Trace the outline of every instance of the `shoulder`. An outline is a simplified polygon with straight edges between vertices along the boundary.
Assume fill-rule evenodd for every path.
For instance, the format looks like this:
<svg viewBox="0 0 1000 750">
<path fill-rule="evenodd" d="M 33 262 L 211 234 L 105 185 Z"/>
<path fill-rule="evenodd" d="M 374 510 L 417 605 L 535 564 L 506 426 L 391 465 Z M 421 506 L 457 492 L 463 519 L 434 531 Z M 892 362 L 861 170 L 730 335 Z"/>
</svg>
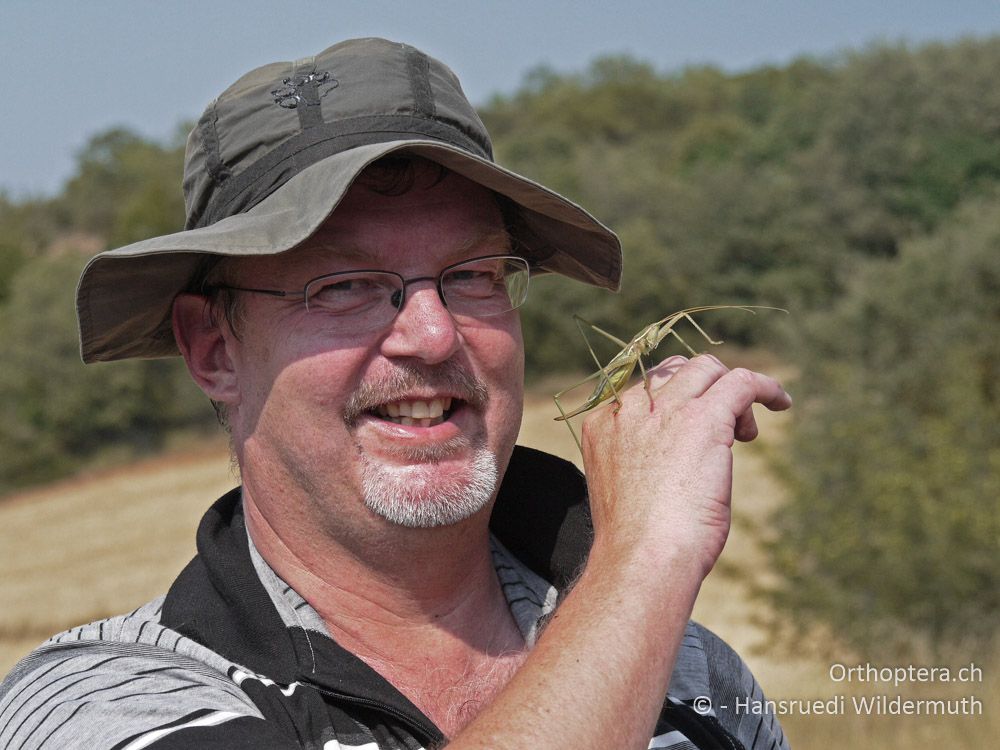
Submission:
<svg viewBox="0 0 1000 750">
<path fill-rule="evenodd" d="M 767 748 L 788 749 L 788 743 L 776 716 L 753 708 L 765 705 L 766 700 L 762 689 L 746 663 L 732 647 L 712 631 L 697 622 L 691 621 L 687 625 L 668 693 L 670 699 L 691 706 L 701 714 L 715 717 L 728 732 L 740 740 L 746 749 Z"/>
<path fill-rule="evenodd" d="M 0 685 L 0 747 L 19 748 L 66 747 L 148 747 L 159 738 L 186 726 L 215 726 L 244 719 L 260 719 L 259 711 L 231 677 L 235 664 L 159 623 L 160 599 L 130 613 L 74 628 L 52 637 L 20 662 Z M 148 742 L 135 744 L 143 736 Z"/>
</svg>

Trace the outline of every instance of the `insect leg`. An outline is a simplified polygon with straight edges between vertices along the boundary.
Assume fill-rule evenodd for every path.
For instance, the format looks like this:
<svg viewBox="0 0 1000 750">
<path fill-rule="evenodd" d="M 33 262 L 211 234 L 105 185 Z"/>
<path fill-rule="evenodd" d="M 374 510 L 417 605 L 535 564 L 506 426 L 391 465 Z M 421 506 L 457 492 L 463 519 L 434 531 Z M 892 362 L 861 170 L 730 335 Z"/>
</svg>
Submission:
<svg viewBox="0 0 1000 750">
<path fill-rule="evenodd" d="M 581 333 L 586 339 L 586 334 L 580 324 L 584 324 L 596 332 L 604 336 L 622 348 L 628 347 L 628 344 L 612 334 L 591 323 L 585 319 L 575 314 L 574 318 Z"/>
<path fill-rule="evenodd" d="M 619 345 L 623 347 L 623 351 L 627 349 L 629 345 L 607 332 L 578 316 L 574 315 L 574 318 L 583 338 L 592 357 L 599 369 L 611 391 L 616 404 L 614 411 L 616 415 L 622 404 L 617 388 L 616 389 L 614 382 L 613 372 L 609 372 L 607 368 L 600 362 L 590 343 L 586 332 L 582 326 L 585 324 L 595 331 L 603 335 Z M 621 356 L 621 352 L 611 361 L 613 362 Z"/>
<path fill-rule="evenodd" d="M 647 394 L 651 408 L 653 405 L 653 397 L 650 388 L 650 382 L 648 374 L 643 364 L 641 355 L 639 356 L 637 362 L 640 370 L 644 385 L 644 388 Z"/>
<path fill-rule="evenodd" d="M 717 341 L 712 339 L 696 322 L 690 315 L 686 314 L 684 316 L 691 324 L 710 344 L 715 345 L 719 345 L 724 342 L 720 341 L 722 340 Z"/>
<path fill-rule="evenodd" d="M 560 398 L 558 398 L 567 391 L 563 391 L 553 396 L 554 401 L 557 408 L 561 415 L 560 419 L 565 422 L 579 450 L 582 455 L 582 446 L 579 438 L 561 405 Z M 573 390 L 571 388 L 566 390 Z"/>
</svg>

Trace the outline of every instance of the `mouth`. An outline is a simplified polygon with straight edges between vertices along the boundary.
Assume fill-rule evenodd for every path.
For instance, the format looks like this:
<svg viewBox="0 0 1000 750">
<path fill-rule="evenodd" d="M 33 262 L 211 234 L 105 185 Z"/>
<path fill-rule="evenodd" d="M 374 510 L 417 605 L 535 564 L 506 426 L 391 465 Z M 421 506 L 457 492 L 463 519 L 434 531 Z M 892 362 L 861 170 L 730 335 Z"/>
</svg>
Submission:
<svg viewBox="0 0 1000 750">
<path fill-rule="evenodd" d="M 455 411 L 461 407 L 462 401 L 450 397 L 437 397 L 425 400 L 417 399 L 398 400 L 381 404 L 368 411 L 374 416 L 380 419 L 404 426 L 431 427 L 441 424 L 449 419 Z"/>
</svg>

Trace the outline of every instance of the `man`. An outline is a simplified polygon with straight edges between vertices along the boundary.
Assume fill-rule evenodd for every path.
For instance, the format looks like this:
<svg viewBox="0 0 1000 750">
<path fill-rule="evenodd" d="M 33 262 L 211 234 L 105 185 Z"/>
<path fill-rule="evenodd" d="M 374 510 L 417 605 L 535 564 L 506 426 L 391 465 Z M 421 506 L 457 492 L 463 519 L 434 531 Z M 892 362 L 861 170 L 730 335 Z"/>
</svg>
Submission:
<svg viewBox="0 0 1000 750">
<path fill-rule="evenodd" d="M 758 748 L 787 746 L 774 718 L 738 714 L 735 698 L 761 699 L 760 690 L 739 658 L 711 633 L 687 621 L 700 585 L 722 550 L 729 524 L 732 441 L 756 436 L 751 404 L 786 409 L 791 401 L 776 382 L 758 373 L 728 370 L 713 357 L 671 358 L 650 371 L 649 396 L 640 386 L 623 393 L 621 408 L 598 410 L 583 428 L 587 487 L 571 465 L 514 445 L 522 409 L 523 355 L 517 311 L 532 273 L 557 272 L 606 288 L 618 287 L 621 251 L 613 234 L 568 200 L 492 164 L 488 137 L 449 69 L 411 47 L 369 38 L 339 44 L 310 59 L 253 70 L 211 104 L 189 139 L 185 171 L 188 230 L 99 255 L 82 274 L 78 304 L 85 361 L 182 354 L 194 379 L 216 405 L 230 430 L 243 485 L 216 502 L 199 527 L 197 555 L 165 596 L 132 613 L 60 633 L 8 675 L 0 703 L 0 739 L 4 747 L 222 748 L 499 748 Z"/>
</svg>

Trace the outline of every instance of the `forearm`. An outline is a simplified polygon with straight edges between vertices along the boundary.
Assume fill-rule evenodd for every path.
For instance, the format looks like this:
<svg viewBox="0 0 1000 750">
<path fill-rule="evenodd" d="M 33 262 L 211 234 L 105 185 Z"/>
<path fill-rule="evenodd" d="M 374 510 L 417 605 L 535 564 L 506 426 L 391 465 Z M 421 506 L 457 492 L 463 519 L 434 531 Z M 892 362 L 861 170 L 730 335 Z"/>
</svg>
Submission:
<svg viewBox="0 0 1000 750">
<path fill-rule="evenodd" d="M 788 408 L 792 401 L 775 380 L 746 370 L 730 371 L 713 357 L 698 357 L 690 362 L 677 357 L 649 371 L 648 388 L 630 387 L 615 410 L 597 410 L 584 424 L 583 449 L 596 538 L 586 570 L 522 667 L 497 699 L 449 746 L 463 750 L 477 748 L 647 748 L 667 690 L 684 631 L 700 586 L 721 552 L 729 531 L 732 481 L 732 442 L 757 435 L 750 406 L 756 402 L 777 410 Z"/>
<path fill-rule="evenodd" d="M 636 548 L 618 549 L 597 542 L 587 566 L 570 595 L 562 603 L 523 666 L 500 695 L 448 747 L 453 749 L 494 748 L 536 748 L 578 750 L 582 748 L 647 748 L 665 696 L 681 640 L 701 582 L 701 571 L 679 555 L 643 553 Z"/>
</svg>

